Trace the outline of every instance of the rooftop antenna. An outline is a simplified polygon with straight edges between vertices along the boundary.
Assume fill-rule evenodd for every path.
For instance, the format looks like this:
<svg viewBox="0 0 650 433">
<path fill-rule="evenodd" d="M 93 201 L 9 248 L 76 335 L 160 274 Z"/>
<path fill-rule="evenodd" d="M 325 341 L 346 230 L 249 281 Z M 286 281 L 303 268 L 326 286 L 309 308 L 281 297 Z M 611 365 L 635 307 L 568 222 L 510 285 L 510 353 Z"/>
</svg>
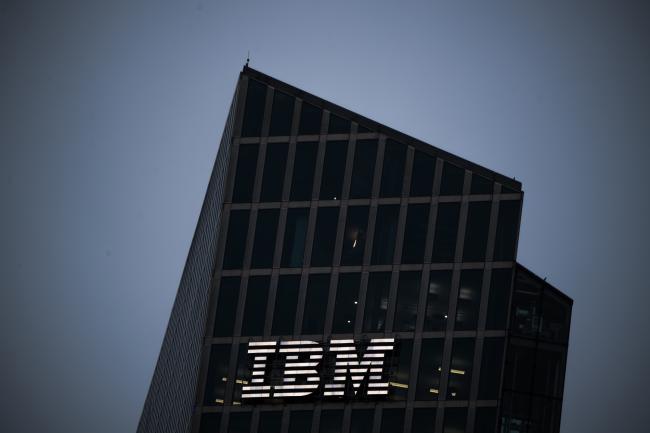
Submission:
<svg viewBox="0 0 650 433">
<path fill-rule="evenodd" d="M 250 59 L 250 50 L 247 51 L 246 67 L 248 67 L 248 66 Z"/>
</svg>

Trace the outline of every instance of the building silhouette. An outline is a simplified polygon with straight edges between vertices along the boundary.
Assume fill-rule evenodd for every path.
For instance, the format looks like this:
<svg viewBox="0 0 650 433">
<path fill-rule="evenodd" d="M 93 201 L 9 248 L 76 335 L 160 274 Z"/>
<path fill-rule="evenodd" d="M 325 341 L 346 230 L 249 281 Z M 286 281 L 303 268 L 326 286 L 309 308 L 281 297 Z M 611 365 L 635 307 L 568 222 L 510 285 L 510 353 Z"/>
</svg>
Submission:
<svg viewBox="0 0 650 433">
<path fill-rule="evenodd" d="M 520 183 L 345 109 L 245 66 L 238 82 L 201 212 L 138 428 L 139 433 L 358 433 L 559 432 L 572 300 L 515 261 L 523 196 Z"/>
</svg>

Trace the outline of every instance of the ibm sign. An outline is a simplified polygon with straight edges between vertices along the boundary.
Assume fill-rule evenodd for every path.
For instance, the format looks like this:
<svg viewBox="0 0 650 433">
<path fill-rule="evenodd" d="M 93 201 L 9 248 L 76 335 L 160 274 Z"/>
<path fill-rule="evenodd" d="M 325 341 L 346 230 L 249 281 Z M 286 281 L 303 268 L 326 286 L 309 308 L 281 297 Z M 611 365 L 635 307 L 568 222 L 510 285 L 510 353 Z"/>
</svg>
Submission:
<svg viewBox="0 0 650 433">
<path fill-rule="evenodd" d="M 384 370 L 386 355 L 394 350 L 395 338 L 376 338 L 365 344 L 365 350 L 360 355 L 353 339 L 331 340 L 326 347 L 314 341 L 268 341 L 248 342 L 248 354 L 252 357 L 253 363 L 252 378 L 248 384 L 242 387 L 242 399 L 252 400 L 257 399 L 303 397 L 307 396 L 342 397 L 347 393 L 358 396 L 364 388 L 366 396 L 384 396 L 388 394 L 388 385 L 387 374 Z"/>
</svg>

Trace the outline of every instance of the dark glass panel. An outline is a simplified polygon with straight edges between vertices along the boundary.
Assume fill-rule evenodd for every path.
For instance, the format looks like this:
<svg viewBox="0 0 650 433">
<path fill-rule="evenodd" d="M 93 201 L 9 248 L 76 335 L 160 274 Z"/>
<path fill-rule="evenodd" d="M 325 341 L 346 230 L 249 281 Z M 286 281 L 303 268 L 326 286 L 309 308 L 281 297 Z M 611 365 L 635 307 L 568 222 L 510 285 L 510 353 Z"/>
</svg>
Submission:
<svg viewBox="0 0 650 433">
<path fill-rule="evenodd" d="M 252 357 L 248 353 L 248 343 L 239 343 L 235 376 L 235 382 L 233 386 L 233 402 L 241 403 L 243 388 L 248 381 L 252 374 Z"/>
<path fill-rule="evenodd" d="M 343 241 L 341 260 L 341 265 L 362 265 L 365 246 L 369 206 L 352 206 L 347 208 L 347 218 Z"/>
<path fill-rule="evenodd" d="M 302 105 L 300 121 L 299 128 L 299 135 L 314 134 L 320 134 L 320 128 L 322 115 L 322 111 L 321 109 L 303 101 Z"/>
<path fill-rule="evenodd" d="M 540 343 L 537 349 L 533 389 L 533 393 L 553 397 L 561 398 L 563 394 L 566 347 L 553 344 Z"/>
<path fill-rule="evenodd" d="M 548 398 L 533 396 L 532 400 L 530 418 L 530 426 L 528 432 L 551 433 L 559 433 L 560 429 L 561 406 L 562 404 L 561 400 L 552 399 Z"/>
<path fill-rule="evenodd" d="M 248 282 L 241 336 L 246 336 L 259 335 L 263 334 L 267 300 L 270 280 L 269 276 L 251 276 Z"/>
<path fill-rule="evenodd" d="M 433 182 L 435 171 L 436 158 L 435 157 L 416 150 L 414 154 L 413 166 L 411 179 L 410 192 L 410 196 L 431 196 L 432 194 Z"/>
<path fill-rule="evenodd" d="M 328 133 L 330 134 L 345 133 L 349 133 L 351 124 L 350 120 L 344 119 L 330 112 Z"/>
<path fill-rule="evenodd" d="M 537 337 L 541 318 L 541 283 L 531 277 L 527 274 L 518 271 L 516 275 L 515 290 L 513 294 L 512 307 L 512 316 L 510 328 L 514 334 L 531 337 Z"/>
<path fill-rule="evenodd" d="M 236 172 L 232 198 L 232 202 L 236 203 L 247 202 L 251 202 L 252 200 L 259 146 L 258 144 L 241 144 L 239 147 Z"/>
<path fill-rule="evenodd" d="M 251 419 L 251 412 L 231 412 L 230 416 L 228 432 L 231 433 L 249 433 L 250 429 Z"/>
<path fill-rule="evenodd" d="M 504 372 L 504 389 L 527 393 L 532 391 L 533 374 L 535 363 L 535 352 L 534 343 L 526 340 L 512 339 L 508 346 L 506 362 Z"/>
<path fill-rule="evenodd" d="M 526 433 L 531 432 L 528 428 L 529 427 L 530 411 L 530 396 L 525 394 L 506 392 L 504 392 L 501 407 L 501 423 L 500 421 L 502 431 L 507 433 L 514 432 Z M 532 432 L 535 432 L 534 428 Z"/>
<path fill-rule="evenodd" d="M 260 202 L 278 202 L 282 200 L 282 196 L 288 148 L 288 143 L 267 143 L 263 180 L 261 189 Z"/>
<path fill-rule="evenodd" d="M 219 405 L 224 403 L 226 386 L 226 382 L 223 378 L 227 379 L 231 348 L 230 344 L 216 344 L 211 347 L 209 364 L 204 397 L 204 404 L 208 406 L 213 405 Z"/>
<path fill-rule="evenodd" d="M 496 400 L 499 396 L 499 388 L 501 381 L 501 375 L 504 347 L 504 338 L 484 338 L 481 366 L 480 383 L 478 397 L 481 400 Z"/>
<path fill-rule="evenodd" d="M 320 192 L 320 199 L 323 200 L 341 199 L 342 189 L 346 163 L 347 149 L 348 141 L 327 141 L 326 146 Z"/>
<path fill-rule="evenodd" d="M 372 259 L 371 264 L 393 264 L 394 251 L 399 213 L 400 209 L 400 205 L 384 205 L 378 206 L 374 233 Z"/>
<path fill-rule="evenodd" d="M 551 289 L 545 288 L 542 298 L 542 318 L 540 326 L 539 338 L 549 341 L 564 343 L 568 342 L 570 324 L 571 306 L 570 302 L 551 291 Z"/>
<path fill-rule="evenodd" d="M 240 277 L 223 277 L 221 281 L 215 317 L 214 329 L 213 336 L 232 336 L 239 293 Z"/>
<path fill-rule="evenodd" d="M 475 173 L 472 176 L 470 194 L 492 194 L 493 190 L 493 185 L 492 181 L 479 175 Z"/>
<path fill-rule="evenodd" d="M 217 433 L 220 431 L 221 413 L 217 412 L 218 413 L 202 413 L 201 418 L 200 424 L 199 433 Z"/>
<path fill-rule="evenodd" d="M 501 201 L 499 204 L 499 211 L 494 250 L 494 261 L 507 261 L 514 260 L 517 236 L 519 224 L 520 201 Z"/>
<path fill-rule="evenodd" d="M 398 433 L 403 431 L 404 417 L 404 409 L 396 408 L 384 408 L 382 412 L 381 424 L 380 433 Z"/>
<path fill-rule="evenodd" d="M 357 132 L 359 134 L 363 133 L 367 133 L 374 132 L 372 131 L 366 127 L 362 125 L 358 125 Z"/>
<path fill-rule="evenodd" d="M 246 244 L 250 211 L 248 210 L 232 210 L 230 213 L 227 239 L 224 252 L 223 269 L 237 269 L 242 268 Z"/>
<path fill-rule="evenodd" d="M 288 433 L 310 433 L 311 429 L 313 412 L 310 410 L 302 410 L 298 411 L 291 411 L 290 418 Z"/>
<path fill-rule="evenodd" d="M 476 415 L 474 429 L 474 433 L 495 433 L 496 429 L 497 413 L 496 407 L 478 407 L 476 410 Z"/>
<path fill-rule="evenodd" d="M 341 433 L 342 429 L 343 410 L 321 410 L 320 426 L 319 433 Z"/>
<path fill-rule="evenodd" d="M 444 412 L 444 420 L 443 433 L 465 433 L 466 424 L 467 420 L 467 408 L 447 407 Z"/>
<path fill-rule="evenodd" d="M 266 85 L 254 80 L 249 80 L 247 92 L 241 136 L 244 137 L 252 137 L 261 135 L 262 122 L 264 114 L 267 87 Z"/>
<path fill-rule="evenodd" d="M 254 243 L 251 262 L 251 268 L 271 268 L 273 264 L 273 259 L 275 247 L 275 243 L 279 214 L 279 209 L 262 209 L 258 211 L 256 226 Z"/>
<path fill-rule="evenodd" d="M 455 254 L 460 208 L 460 203 L 440 203 L 438 206 L 438 212 L 436 222 L 436 226 L 433 244 L 432 262 L 453 262 Z"/>
<path fill-rule="evenodd" d="M 374 419 L 374 409 L 353 409 L 351 412 L 350 433 L 367 433 L 372 430 Z"/>
<path fill-rule="evenodd" d="M 451 364 L 448 383 L 447 398 L 455 400 L 468 400 L 472 376 L 474 348 L 475 338 L 455 338 L 453 342 Z"/>
<path fill-rule="evenodd" d="M 332 333 L 353 333 L 355 324 L 358 301 L 358 295 L 360 283 L 360 274 L 356 273 L 350 274 L 340 274 L 337 290 L 332 328 Z"/>
<path fill-rule="evenodd" d="M 296 153 L 294 165 L 290 197 L 290 201 L 302 201 L 311 200 L 312 196 L 313 181 L 318 149 L 318 142 L 298 142 L 296 145 Z"/>
<path fill-rule="evenodd" d="M 287 136 L 291 134 L 291 129 L 294 107 L 294 98 L 275 89 L 273 100 L 272 113 L 271 117 L 269 135 L 274 136 Z"/>
<path fill-rule="evenodd" d="M 502 194 L 506 194 L 517 193 L 520 192 L 516 190 L 508 187 L 509 186 L 503 185 L 502 184 L 501 193 Z"/>
<path fill-rule="evenodd" d="M 380 197 L 397 197 L 401 195 L 407 146 L 401 143 L 389 139 L 386 141 L 380 191 Z"/>
<path fill-rule="evenodd" d="M 339 210 L 339 207 L 320 207 L 318 211 L 314 237 L 311 261 L 311 266 L 331 266 L 335 244 Z"/>
<path fill-rule="evenodd" d="M 377 145 L 377 140 L 358 140 L 356 143 L 350 190 L 350 198 L 368 198 L 371 196 L 376 159 Z"/>
<path fill-rule="evenodd" d="M 303 334 L 323 334 L 323 329 L 326 309 L 328 298 L 330 279 L 330 274 L 314 274 L 309 276 L 303 319 L 302 330 Z"/>
<path fill-rule="evenodd" d="M 480 305 L 483 270 L 464 270 L 461 274 L 457 308 L 456 321 L 455 330 L 476 330 L 478 321 L 478 316 Z"/>
<path fill-rule="evenodd" d="M 486 323 L 486 329 L 491 330 L 504 330 L 506 326 L 509 302 L 512 273 L 512 269 L 494 269 L 492 272 L 489 296 Z"/>
<path fill-rule="evenodd" d="M 272 329 L 272 335 L 288 335 L 293 334 L 294 325 L 300 282 L 300 275 L 280 275 L 278 282 Z"/>
<path fill-rule="evenodd" d="M 440 375 L 442 360 L 444 339 L 423 339 L 422 342 L 420 361 L 418 367 L 419 371 L 418 374 L 416 392 L 416 400 L 437 400 L 439 395 Z"/>
<path fill-rule="evenodd" d="M 425 244 L 427 235 L 429 212 L 430 204 L 410 204 L 408 208 L 404 237 L 402 253 L 402 263 L 406 264 L 417 263 L 423 263 L 424 257 Z"/>
<path fill-rule="evenodd" d="M 413 411 L 413 417 L 412 422 L 411 433 L 431 433 L 435 431 L 435 423 L 437 408 L 415 408 Z"/>
<path fill-rule="evenodd" d="M 448 162 L 444 162 L 441 180 L 440 195 L 462 195 L 463 191 L 464 178 L 465 170 Z"/>
<path fill-rule="evenodd" d="M 428 287 L 427 302 L 424 325 L 424 331 L 442 331 L 446 330 L 447 324 L 449 304 L 449 296 L 451 288 L 452 271 L 431 271 Z"/>
<path fill-rule="evenodd" d="M 278 410 L 274 411 L 260 411 L 259 423 L 257 433 L 281 433 L 282 411 Z"/>
<path fill-rule="evenodd" d="M 301 267 L 303 263 L 304 251 L 307 229 L 309 214 L 309 208 L 290 208 L 288 210 L 284 236 L 284 240 L 281 263 L 281 267 Z"/>
<path fill-rule="evenodd" d="M 376 332 L 384 330 L 391 276 L 391 272 L 380 272 L 376 273 L 370 273 L 369 278 L 366 297 L 363 330 L 365 332 Z"/>
<path fill-rule="evenodd" d="M 408 388 L 410 385 L 410 371 L 413 343 L 412 339 L 400 339 L 396 348 L 396 351 L 393 353 L 394 357 L 392 364 L 389 386 L 390 386 L 389 397 L 390 400 L 399 401 L 406 401 L 408 394 Z"/>
<path fill-rule="evenodd" d="M 463 262 L 479 262 L 485 260 L 487 242 L 490 220 L 491 202 L 470 202 L 469 204 L 464 243 L 463 258 Z"/>
<path fill-rule="evenodd" d="M 414 331 L 417 317 L 418 304 L 420 289 L 421 272 L 411 271 L 413 272 L 400 272 L 398 285 L 397 300 L 393 330 L 396 331 Z"/>
</svg>

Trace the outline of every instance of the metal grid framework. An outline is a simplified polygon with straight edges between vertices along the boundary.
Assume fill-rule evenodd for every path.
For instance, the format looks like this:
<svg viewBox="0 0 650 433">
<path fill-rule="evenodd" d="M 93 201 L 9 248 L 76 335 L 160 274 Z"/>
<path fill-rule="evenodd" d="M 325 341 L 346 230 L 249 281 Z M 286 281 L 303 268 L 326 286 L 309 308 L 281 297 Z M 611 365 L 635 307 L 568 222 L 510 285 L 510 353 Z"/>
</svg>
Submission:
<svg viewBox="0 0 650 433">
<path fill-rule="evenodd" d="M 473 432 L 477 407 L 498 407 L 498 400 L 478 400 L 478 394 L 483 343 L 486 337 L 506 337 L 507 331 L 491 331 L 485 329 L 491 273 L 495 269 L 514 269 L 515 261 L 492 261 L 500 202 L 508 200 L 523 200 L 519 183 L 420 142 L 250 69 L 245 67 L 239 82 L 240 101 L 246 100 L 247 83 L 251 79 L 262 80 L 268 87 L 260 137 L 241 137 L 243 103 L 238 106 L 234 129 L 217 249 L 205 334 L 192 428 L 193 432 L 200 432 L 202 416 L 216 412 L 221 413 L 219 431 L 227 433 L 230 414 L 237 412 L 251 412 L 251 433 L 257 433 L 260 411 L 278 411 L 282 413 L 281 432 L 288 432 L 291 410 L 313 410 L 312 433 L 318 433 L 321 411 L 331 409 L 343 409 L 342 432 L 349 428 L 352 408 L 375 408 L 373 428 L 367 433 L 380 432 L 382 409 L 405 408 L 403 430 L 410 433 L 414 408 L 431 407 L 437 410 L 435 425 L 431 426 L 431 433 L 443 433 L 445 408 L 467 407 L 466 432 Z M 307 403 L 240 405 L 232 402 L 233 380 L 227 382 L 223 404 L 216 406 L 203 405 L 212 344 L 232 344 L 233 349 L 251 340 L 270 339 L 279 277 L 283 275 L 301 275 L 293 337 L 326 341 L 331 333 L 338 276 L 347 273 L 362 273 L 354 334 L 336 334 L 357 339 L 384 336 L 413 339 L 410 373 L 411 384 L 406 401 L 340 402 L 317 401 Z M 423 331 L 429 270 L 452 270 L 452 282 L 449 297 L 449 318 L 456 318 L 461 270 L 482 269 L 483 275 L 477 331 L 456 331 L 455 320 L 448 320 L 445 332 Z M 444 339 L 439 395 L 439 401 L 415 401 L 415 385 L 423 338 L 437 338 Z M 468 400 L 446 400 L 453 340 L 459 337 L 476 337 L 470 393 Z M 361 333 L 369 273 L 375 271 L 391 272 L 385 331 L 380 333 Z M 422 271 L 415 332 L 392 332 L 399 274 L 403 271 Z M 347 210 L 352 205 L 369 205 L 368 234 L 361 266 L 340 266 L 343 239 Z M 460 203 L 460 213 L 454 260 L 447 263 L 432 263 L 431 258 L 438 205 L 447 202 Z M 372 266 L 370 259 L 378 206 L 386 204 L 400 205 L 393 264 Z M 302 336 L 301 332 L 309 274 L 332 274 L 325 316 L 324 334 Z M 480 262 L 463 262 L 463 248 L 469 203 L 490 201 L 490 219 L 485 260 Z M 301 268 L 284 268 L 280 266 L 287 211 L 292 208 L 310 208 L 303 264 Z M 270 282 L 263 335 L 242 337 L 241 332 L 249 276 L 270 275 Z M 338 200 L 318 200 L 326 143 L 334 140 L 348 140 L 342 195 Z M 429 217 L 424 256 L 420 264 L 401 264 L 401 260 L 408 204 L 429 204 Z M 297 143 L 318 141 L 317 160 L 311 200 L 299 202 L 288 201 Z M 350 199 L 349 195 L 356 141 L 360 139 L 378 139 L 378 145 L 371 196 L 367 199 Z M 250 269 L 257 215 L 261 209 L 279 209 L 279 220 L 272 268 Z M 267 144 L 275 142 L 288 143 L 288 154 L 281 202 L 259 202 Z M 332 267 L 311 267 L 309 263 L 312 251 L 318 211 L 327 207 L 340 207 Z M 379 198 L 379 191 L 386 139 L 396 140 L 408 146 L 401 197 Z M 239 276 L 241 283 L 232 337 L 212 337 L 222 277 Z M 240 144 L 258 143 L 259 147 L 253 195 L 251 203 L 232 203 L 232 195 Z M 250 209 L 248 232 L 242 269 L 222 269 L 231 210 Z M 433 184 L 433 194 L 429 197 L 408 197 L 414 154 L 416 150 L 437 156 Z M 268 136 L 274 92 L 278 89 L 295 96 L 291 136 Z M 443 163 L 450 160 L 464 169 L 463 195 L 439 196 Z M 303 100 L 323 108 L 320 135 L 298 135 L 298 126 Z M 327 134 L 327 127 L 331 111 L 352 120 L 350 134 Z M 494 181 L 492 194 L 470 195 L 470 186 L 475 172 Z M 227 378 L 236 377 L 238 350 L 231 350 Z M 519 224 L 511 228 L 518 238 Z M 358 132 L 359 121 L 364 125 L 364 132 Z"/>
</svg>

